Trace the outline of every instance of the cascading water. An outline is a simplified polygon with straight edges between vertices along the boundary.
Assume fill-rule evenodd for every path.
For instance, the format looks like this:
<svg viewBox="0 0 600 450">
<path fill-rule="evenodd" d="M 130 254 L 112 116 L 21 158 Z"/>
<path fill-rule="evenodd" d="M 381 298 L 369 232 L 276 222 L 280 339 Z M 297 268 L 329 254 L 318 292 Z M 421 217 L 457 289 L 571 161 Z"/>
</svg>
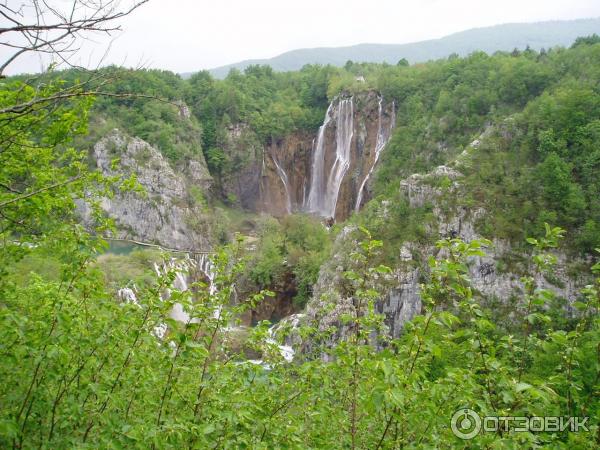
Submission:
<svg viewBox="0 0 600 450">
<path fill-rule="evenodd" d="M 137 299 L 136 290 L 134 285 L 134 288 L 125 287 L 125 288 L 118 289 L 117 294 L 118 297 L 125 302 L 135 304 L 136 306 L 140 306 L 139 302 Z"/>
<path fill-rule="evenodd" d="M 158 276 L 162 276 L 170 270 L 175 270 L 176 275 L 173 283 L 173 287 L 182 292 L 187 291 L 189 287 L 187 282 L 186 273 L 194 266 L 208 278 L 209 292 L 212 296 L 216 291 L 216 287 L 214 283 L 214 267 L 208 255 L 201 254 L 197 261 L 189 258 L 179 261 L 172 259 L 168 262 L 164 263 L 161 267 L 155 264 L 155 270 Z M 199 323 L 198 319 L 194 318 L 190 320 L 190 316 L 184 309 L 180 303 L 175 303 L 170 313 L 170 317 L 175 320 L 182 323 Z M 221 313 L 221 308 L 218 306 L 213 314 L 214 318 L 219 318 Z M 164 298 L 168 298 L 170 292 L 168 289 L 164 294 Z"/>
<path fill-rule="evenodd" d="M 193 267 L 205 275 L 208 281 L 209 292 L 212 296 L 218 291 L 215 282 L 215 272 L 213 262 L 208 254 L 199 254 L 195 259 L 187 258 L 183 260 L 172 259 L 165 261 L 162 265 L 154 264 L 155 273 L 159 276 L 165 275 L 170 271 L 175 270 L 175 278 L 173 282 L 173 288 L 182 292 L 189 290 L 186 274 Z M 268 344 L 277 346 L 281 355 L 286 362 L 291 362 L 294 357 L 294 350 L 291 345 L 278 344 L 275 338 L 276 331 L 284 324 L 288 324 L 292 329 L 296 328 L 302 315 L 298 314 L 287 318 L 269 328 L 266 340 Z M 171 318 L 181 323 L 199 323 L 198 318 L 191 318 L 180 303 L 175 303 L 170 313 Z M 118 289 L 117 295 L 123 302 L 134 304 L 141 308 L 136 294 L 137 290 L 135 286 Z M 162 340 L 166 334 L 169 327 L 162 321 L 154 327 L 152 333 L 157 339 Z M 220 319 L 222 307 L 218 306 L 213 313 L 213 319 Z M 170 295 L 168 288 L 160 297 L 167 299 Z M 223 331 L 235 330 L 235 327 L 222 327 Z M 251 360 L 248 362 L 262 364 L 262 360 Z"/>
<path fill-rule="evenodd" d="M 295 355 L 295 351 L 291 344 L 289 338 L 294 331 L 298 328 L 301 320 L 306 315 L 302 314 L 294 314 L 285 318 L 280 322 L 272 326 L 268 330 L 268 336 L 265 340 L 267 344 L 277 346 L 280 354 L 284 360 L 289 363 L 293 361 Z M 283 344 L 279 344 L 277 341 L 277 334 L 281 329 L 286 329 L 287 338 L 285 338 Z M 270 365 L 264 363 L 263 359 L 258 359 L 256 360 L 249 360 L 250 363 L 262 365 L 266 368 L 271 368 Z"/>
<path fill-rule="evenodd" d="M 201 254 L 197 256 L 197 266 L 201 273 L 202 273 L 207 277 L 209 286 L 209 294 L 213 295 L 217 292 L 217 288 L 215 282 L 215 269 L 212 261 L 209 255 L 205 254 Z M 218 319 L 221 317 L 222 307 L 220 304 L 213 312 L 213 318 Z"/>
<path fill-rule="evenodd" d="M 340 101 L 338 115 L 336 134 L 336 159 L 330 172 L 325 200 L 325 204 L 327 217 L 335 217 L 335 214 L 340 187 L 343 179 L 350 165 L 350 151 L 353 134 L 353 101 L 351 97 L 350 99 Z"/>
<path fill-rule="evenodd" d="M 337 102 L 336 138 L 336 158 L 326 178 L 325 173 L 325 133 L 331 118 L 334 102 L 331 103 L 327 111 L 324 122 L 319 131 L 313 154 L 312 174 L 311 183 L 306 209 L 311 212 L 316 213 L 324 217 L 334 217 L 340 188 L 344 177 L 350 165 L 350 153 L 354 127 L 353 119 L 354 111 L 353 98 L 341 99 Z"/>
<path fill-rule="evenodd" d="M 282 182 L 286 199 L 286 212 L 290 215 L 292 212 L 292 205 L 289 187 L 289 182 L 287 174 L 281 166 L 278 161 L 276 157 L 272 153 L 271 157 L 275 165 L 278 174 Z"/>
<path fill-rule="evenodd" d="M 326 183 L 324 166 L 325 164 L 325 140 L 324 135 L 331 118 L 331 112 L 334 103 L 332 102 L 329 106 L 326 113 L 324 121 L 319 129 L 316 141 L 313 141 L 313 158 L 311 174 L 311 181 L 306 208 L 310 212 L 320 213 L 325 192 Z"/>
<path fill-rule="evenodd" d="M 359 211 L 362 201 L 365 187 L 377 163 L 381 153 L 391 136 L 393 128 L 395 125 L 395 103 L 392 103 L 392 115 L 389 127 L 386 132 L 383 126 L 383 97 L 379 97 L 378 114 L 378 131 L 375 149 L 375 156 L 370 169 L 363 180 L 358 191 L 355 207 L 355 211 Z"/>
</svg>

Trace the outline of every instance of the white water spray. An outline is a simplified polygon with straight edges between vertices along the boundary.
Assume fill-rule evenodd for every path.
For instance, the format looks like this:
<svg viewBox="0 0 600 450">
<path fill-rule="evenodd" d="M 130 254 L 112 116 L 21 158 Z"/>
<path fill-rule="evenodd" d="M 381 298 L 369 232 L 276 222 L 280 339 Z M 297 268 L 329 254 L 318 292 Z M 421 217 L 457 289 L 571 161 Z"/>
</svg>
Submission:
<svg viewBox="0 0 600 450">
<path fill-rule="evenodd" d="M 192 267 L 195 267 L 208 278 L 209 292 L 212 296 L 216 291 L 214 280 L 215 275 L 214 268 L 209 256 L 202 253 L 197 261 L 189 258 L 182 260 L 172 259 L 160 266 L 155 263 L 154 268 L 158 276 L 166 275 L 170 270 L 175 270 L 175 278 L 173 282 L 173 288 L 185 293 L 189 288 L 186 275 Z M 182 323 L 198 323 L 200 319 L 194 318 L 190 320 L 190 316 L 180 303 L 175 303 L 169 315 L 173 319 Z M 213 313 L 213 317 L 218 319 L 221 314 L 221 307 L 217 307 Z M 167 289 L 162 297 L 166 299 L 170 296 L 170 290 Z"/>
<path fill-rule="evenodd" d="M 313 141 L 313 158 L 311 174 L 311 182 L 306 209 L 312 212 L 319 212 L 325 192 L 326 183 L 324 166 L 325 164 L 325 151 L 324 147 L 325 143 L 324 135 L 331 118 L 331 112 L 334 103 L 332 102 L 329 106 L 326 113 L 324 121 L 319 129 L 316 141 Z"/>
<path fill-rule="evenodd" d="M 306 209 L 311 212 L 316 213 L 324 217 L 334 217 L 340 188 L 344 177 L 350 165 L 350 152 L 354 129 L 353 117 L 354 113 L 353 98 L 339 100 L 335 110 L 337 114 L 336 127 L 336 157 L 327 177 L 325 166 L 325 133 L 331 119 L 334 102 L 331 103 L 327 111 L 323 125 L 320 127 L 313 154 L 313 158 L 311 184 Z"/>
</svg>

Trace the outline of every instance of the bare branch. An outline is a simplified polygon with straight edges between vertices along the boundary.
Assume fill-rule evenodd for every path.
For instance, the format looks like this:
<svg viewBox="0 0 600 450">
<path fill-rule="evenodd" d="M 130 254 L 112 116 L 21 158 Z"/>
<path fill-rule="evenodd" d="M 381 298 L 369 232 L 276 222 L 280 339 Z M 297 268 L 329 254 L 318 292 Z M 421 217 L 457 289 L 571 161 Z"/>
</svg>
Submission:
<svg viewBox="0 0 600 450">
<path fill-rule="evenodd" d="M 23 10 L 25 5 L 19 10 L 14 10 L 0 3 L 0 15 L 9 22 L 8 26 L 0 28 L 0 34 L 4 37 L 0 45 L 20 49 L 0 65 L 0 78 L 9 65 L 26 52 L 51 53 L 70 66 L 69 57 L 78 51 L 74 47 L 76 42 L 88 39 L 89 34 L 99 33 L 109 35 L 122 29 L 117 21 L 127 16 L 150 0 L 131 0 L 131 4 L 120 8 L 122 0 L 74 0 L 66 12 L 62 12 L 57 6 L 53 6 L 49 0 L 29 0 L 28 10 L 31 14 L 26 14 Z M 34 16 L 27 19 L 27 15 Z"/>
</svg>

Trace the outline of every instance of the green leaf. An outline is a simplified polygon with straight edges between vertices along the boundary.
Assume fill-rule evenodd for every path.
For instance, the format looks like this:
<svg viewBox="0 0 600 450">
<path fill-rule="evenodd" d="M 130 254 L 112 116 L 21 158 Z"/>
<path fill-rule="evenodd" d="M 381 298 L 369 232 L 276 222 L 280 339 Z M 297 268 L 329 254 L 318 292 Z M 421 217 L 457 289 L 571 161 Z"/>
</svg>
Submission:
<svg viewBox="0 0 600 450">
<path fill-rule="evenodd" d="M 532 388 L 533 387 L 529 384 L 524 382 L 520 382 L 516 384 L 515 387 L 516 392 L 521 392 Z"/>
</svg>

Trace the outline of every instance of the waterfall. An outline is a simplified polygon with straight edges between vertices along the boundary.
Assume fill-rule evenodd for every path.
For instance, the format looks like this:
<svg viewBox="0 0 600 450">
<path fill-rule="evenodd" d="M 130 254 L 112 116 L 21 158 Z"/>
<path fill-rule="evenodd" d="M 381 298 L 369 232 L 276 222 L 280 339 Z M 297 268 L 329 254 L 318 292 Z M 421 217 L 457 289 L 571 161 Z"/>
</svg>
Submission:
<svg viewBox="0 0 600 450">
<path fill-rule="evenodd" d="M 142 307 L 137 298 L 137 287 L 133 284 L 133 288 L 125 287 L 117 290 L 117 296 L 126 303 L 130 303 L 135 305 L 139 308 Z M 152 333 L 157 339 L 162 340 L 166 333 L 167 329 L 167 325 L 163 323 L 160 323 L 154 327 Z M 155 270 L 157 267 L 155 263 Z"/>
<path fill-rule="evenodd" d="M 173 258 L 170 261 L 166 262 L 160 268 L 155 262 L 154 267 L 158 276 L 162 276 L 170 270 L 175 270 L 176 274 L 173 283 L 173 287 L 182 292 L 189 290 L 186 274 L 195 265 L 197 269 L 206 276 L 208 280 L 209 292 L 212 295 L 216 293 L 216 286 L 214 282 L 215 274 L 213 265 L 209 255 L 201 254 L 197 261 L 189 258 L 182 261 L 178 261 Z M 199 323 L 198 319 L 190 319 L 190 315 L 186 312 L 180 303 L 175 303 L 170 313 L 170 317 L 175 320 L 182 323 Z M 217 319 L 221 316 L 221 308 L 217 307 L 212 316 Z M 168 289 L 164 294 L 164 298 L 168 298 L 170 292 Z"/>
<path fill-rule="evenodd" d="M 272 153 L 271 157 L 275 165 L 278 174 L 282 182 L 284 189 L 286 200 L 286 212 L 290 215 L 292 212 L 292 206 L 290 193 L 289 186 L 289 182 L 288 177 L 285 171 L 280 165 L 276 157 Z"/>
<path fill-rule="evenodd" d="M 377 163 L 381 153 L 391 136 L 393 128 L 395 125 L 395 103 L 392 103 L 392 114 L 388 131 L 384 130 L 382 117 L 383 115 L 383 97 L 379 97 L 378 114 L 378 131 L 375 149 L 375 156 L 372 164 L 368 172 L 362 182 L 358 191 L 355 207 L 355 211 L 359 211 L 363 198 L 364 189 Z"/>
<path fill-rule="evenodd" d="M 350 152 L 353 133 L 353 100 L 351 98 L 340 101 L 337 121 L 336 138 L 336 159 L 332 167 L 329 177 L 325 199 L 326 201 L 325 205 L 327 214 L 326 217 L 335 217 L 336 207 L 340 188 L 344 177 L 350 165 Z"/>
<path fill-rule="evenodd" d="M 286 363 L 294 361 L 295 351 L 291 344 L 292 344 L 292 340 L 290 337 L 290 332 L 292 333 L 297 330 L 303 317 L 305 317 L 305 314 L 293 314 L 283 319 L 278 323 L 271 326 L 268 330 L 268 335 L 265 341 L 267 344 L 276 346 L 280 354 Z M 279 344 L 277 340 L 277 334 L 283 329 L 285 329 L 287 333 L 287 338 L 285 338 L 283 344 Z M 267 369 L 271 369 L 270 365 L 265 363 L 262 359 L 256 359 L 254 360 L 248 360 L 249 363 L 260 365 Z"/>
<path fill-rule="evenodd" d="M 118 289 L 117 294 L 118 297 L 122 300 L 128 303 L 131 303 L 140 306 L 135 291 L 135 286 L 134 289 L 127 287 L 124 288 Z"/>
<path fill-rule="evenodd" d="M 329 106 L 326 113 L 324 121 L 319 129 L 316 141 L 313 141 L 313 158 L 311 174 L 311 182 L 306 209 L 311 212 L 321 212 L 322 208 L 322 201 L 325 194 L 325 188 L 326 182 L 324 174 L 325 172 L 324 167 L 325 161 L 324 146 L 325 142 L 324 135 L 331 118 L 331 111 L 333 107 L 333 101 Z"/>
<path fill-rule="evenodd" d="M 209 282 L 209 293 L 212 295 L 216 293 L 217 288 L 214 282 L 215 276 L 215 269 L 212 261 L 209 254 L 199 254 L 196 261 L 197 263 L 197 267 L 207 278 Z"/>
<path fill-rule="evenodd" d="M 336 157 L 327 177 L 325 175 L 325 133 L 330 121 L 334 101 L 329 106 L 323 124 L 320 128 L 313 153 L 313 158 L 311 184 L 308 199 L 307 210 L 318 214 L 324 217 L 334 217 L 340 188 L 344 177 L 350 165 L 350 153 L 353 134 L 353 98 L 339 100 L 337 105 L 336 134 Z"/>
<path fill-rule="evenodd" d="M 205 254 L 201 254 L 197 256 L 197 266 L 200 271 L 206 276 L 208 280 L 209 290 L 209 294 L 213 295 L 217 292 L 217 288 L 215 282 L 215 269 L 212 261 L 209 255 Z M 213 318 L 218 319 L 221 317 L 222 307 L 220 304 L 213 312 Z"/>
</svg>

